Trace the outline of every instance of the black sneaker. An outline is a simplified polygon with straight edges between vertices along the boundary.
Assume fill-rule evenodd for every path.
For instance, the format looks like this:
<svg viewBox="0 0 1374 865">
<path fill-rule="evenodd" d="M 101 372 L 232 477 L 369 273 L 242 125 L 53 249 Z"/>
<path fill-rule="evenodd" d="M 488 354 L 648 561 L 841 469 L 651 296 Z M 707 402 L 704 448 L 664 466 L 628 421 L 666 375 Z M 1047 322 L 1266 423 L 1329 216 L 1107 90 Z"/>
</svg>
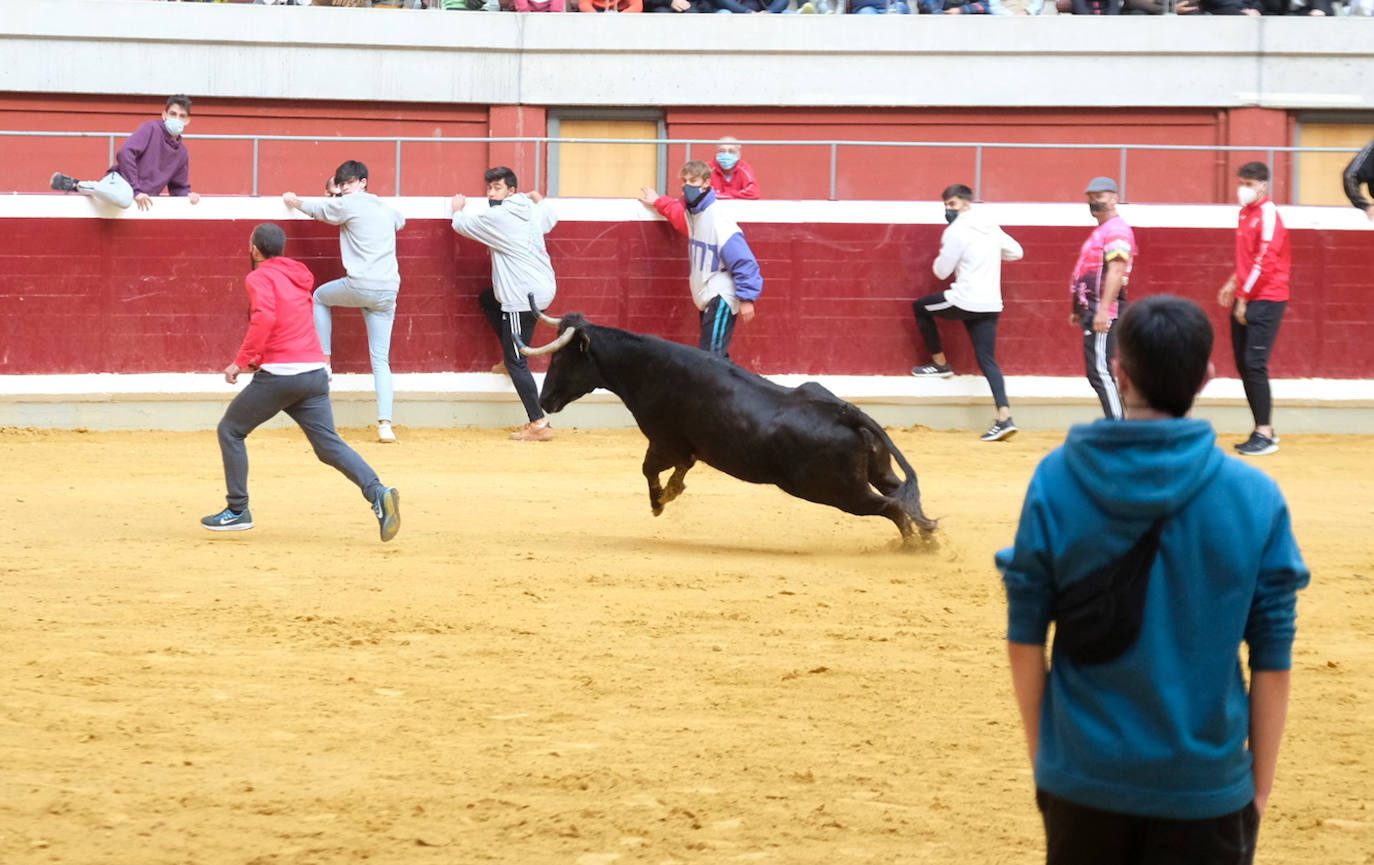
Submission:
<svg viewBox="0 0 1374 865">
<path fill-rule="evenodd" d="M 1245 441 L 1233 444 L 1233 448 L 1238 451 L 1250 444 L 1258 434 L 1257 432 L 1252 432 L 1251 437 Z M 1281 440 L 1279 435 L 1276 434 L 1268 439 L 1275 445 L 1279 444 Z"/>
<path fill-rule="evenodd" d="M 1018 431 L 1018 427 L 1015 426 L 1013 419 L 1009 417 L 1007 420 L 998 420 L 983 433 L 979 438 L 983 441 L 1004 441 L 1013 437 Z"/>
<path fill-rule="evenodd" d="M 212 531 L 241 531 L 250 529 L 254 527 L 250 511 L 246 508 L 239 514 L 227 508 L 217 514 L 204 517 L 201 521 L 201 525 L 206 529 Z"/>
<path fill-rule="evenodd" d="M 397 489 L 390 487 L 384 487 L 381 493 L 373 504 L 373 510 L 379 522 L 381 541 L 386 542 L 394 538 L 400 527 L 399 504 L 399 495 Z"/>
<path fill-rule="evenodd" d="M 1252 456 L 1258 456 L 1270 454 L 1278 451 L 1279 447 L 1277 441 L 1254 431 L 1248 440 L 1236 448 L 1241 455 Z"/>
<path fill-rule="evenodd" d="M 78 181 L 74 178 L 59 172 L 53 174 L 50 180 L 50 186 L 53 190 L 65 192 L 73 192 L 77 190 Z"/>
<path fill-rule="evenodd" d="M 931 377 L 936 376 L 944 378 L 949 378 L 953 376 L 952 368 L 946 364 L 939 364 L 933 363 L 911 368 L 911 375 L 919 377 Z"/>
</svg>

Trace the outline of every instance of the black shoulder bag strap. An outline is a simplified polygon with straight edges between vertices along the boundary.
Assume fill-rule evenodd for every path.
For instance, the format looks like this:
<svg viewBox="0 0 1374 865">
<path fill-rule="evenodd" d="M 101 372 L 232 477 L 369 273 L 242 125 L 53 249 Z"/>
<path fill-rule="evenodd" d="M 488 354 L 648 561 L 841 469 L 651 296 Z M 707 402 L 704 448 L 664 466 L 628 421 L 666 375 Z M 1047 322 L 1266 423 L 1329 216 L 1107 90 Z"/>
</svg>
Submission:
<svg viewBox="0 0 1374 865">
<path fill-rule="evenodd" d="M 1150 573 L 1158 552 L 1165 517 L 1161 516 L 1123 556 L 1070 585 L 1056 597 L 1053 610 L 1056 627 L 1054 645 L 1074 663 L 1083 666 L 1106 663 L 1120 657 L 1134 644 L 1140 634 Z"/>
</svg>

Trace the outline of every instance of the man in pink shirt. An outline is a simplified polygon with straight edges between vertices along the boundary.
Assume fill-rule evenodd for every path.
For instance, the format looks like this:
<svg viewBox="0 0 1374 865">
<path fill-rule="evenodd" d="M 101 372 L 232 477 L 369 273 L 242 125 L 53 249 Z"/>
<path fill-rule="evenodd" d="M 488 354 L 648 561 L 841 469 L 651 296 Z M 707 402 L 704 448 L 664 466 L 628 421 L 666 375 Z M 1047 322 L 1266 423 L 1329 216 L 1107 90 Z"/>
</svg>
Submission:
<svg viewBox="0 0 1374 865">
<path fill-rule="evenodd" d="M 1095 177 L 1085 190 L 1089 208 L 1098 225 L 1083 244 L 1074 268 L 1070 287 L 1073 305 L 1068 323 L 1082 332 L 1087 380 L 1097 394 L 1107 418 L 1120 420 L 1124 417 L 1123 405 L 1111 369 L 1115 346 L 1115 321 L 1124 310 L 1127 282 L 1137 252 L 1132 229 L 1116 212 L 1119 196 L 1117 184 L 1110 177 Z"/>
<path fill-rule="evenodd" d="M 1231 309 L 1231 332 L 1234 358 L 1256 426 L 1247 441 L 1233 445 L 1241 455 L 1258 456 L 1277 452 L 1279 439 L 1271 424 L 1272 404 L 1268 372 L 1268 364 L 1289 297 L 1289 278 L 1291 259 L 1287 232 L 1276 206 L 1268 194 L 1269 168 L 1264 162 L 1249 162 L 1238 170 L 1239 186 L 1237 192 L 1241 206 L 1236 237 L 1236 271 L 1219 291 L 1218 304 Z"/>
<path fill-rule="evenodd" d="M 202 527 L 212 531 L 243 531 L 255 526 L 248 507 L 246 438 L 255 428 L 283 411 L 299 424 L 320 460 L 337 469 L 359 487 L 379 522 L 382 542 L 392 540 L 400 526 L 398 490 L 381 484 L 375 471 L 339 437 L 334 425 L 325 360 L 313 320 L 313 277 L 303 264 L 283 256 L 286 238 L 282 228 L 267 222 L 254 228 L 249 247 L 253 270 L 245 280 L 251 308 L 249 329 L 234 360 L 224 370 L 225 381 L 234 385 L 241 371 L 253 372 L 253 378 L 230 404 L 217 429 L 228 492 L 226 509 L 201 520 Z"/>
</svg>

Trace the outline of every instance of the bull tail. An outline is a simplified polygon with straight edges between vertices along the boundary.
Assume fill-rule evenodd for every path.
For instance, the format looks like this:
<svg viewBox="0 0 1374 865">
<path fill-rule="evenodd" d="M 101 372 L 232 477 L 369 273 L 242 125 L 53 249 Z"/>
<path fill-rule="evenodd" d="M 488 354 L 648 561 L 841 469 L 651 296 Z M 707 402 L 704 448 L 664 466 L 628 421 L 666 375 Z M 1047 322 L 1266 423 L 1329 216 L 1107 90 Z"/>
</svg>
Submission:
<svg viewBox="0 0 1374 865">
<path fill-rule="evenodd" d="M 903 473 L 904 477 L 897 489 L 888 494 L 898 502 L 924 536 L 934 532 L 938 527 L 938 520 L 927 517 L 922 509 L 920 492 L 916 472 L 882 427 L 864 412 L 850 404 L 849 411 L 843 412 L 843 421 L 870 441 L 873 470 L 890 470 L 889 457 L 894 460 Z"/>
</svg>

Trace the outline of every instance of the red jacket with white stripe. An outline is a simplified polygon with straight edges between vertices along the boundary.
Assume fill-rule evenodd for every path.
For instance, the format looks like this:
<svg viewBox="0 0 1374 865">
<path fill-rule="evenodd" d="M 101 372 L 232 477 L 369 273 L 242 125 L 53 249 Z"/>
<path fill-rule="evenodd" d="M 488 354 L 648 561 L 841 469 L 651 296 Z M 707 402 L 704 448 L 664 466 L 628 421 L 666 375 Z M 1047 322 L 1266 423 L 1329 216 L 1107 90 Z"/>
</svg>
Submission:
<svg viewBox="0 0 1374 865">
<path fill-rule="evenodd" d="M 1240 209 L 1236 240 L 1236 297 L 1244 300 L 1285 301 L 1289 300 L 1289 277 L 1291 265 L 1291 256 L 1287 231 L 1274 203 L 1268 196 Z"/>
<path fill-rule="evenodd" d="M 246 288 L 250 299 L 251 313 L 249 328 L 234 362 L 242 369 L 259 367 L 266 363 L 324 363 L 324 355 L 313 322 L 313 277 L 306 266 L 297 261 L 279 256 L 264 261 L 246 277 Z"/>
</svg>

